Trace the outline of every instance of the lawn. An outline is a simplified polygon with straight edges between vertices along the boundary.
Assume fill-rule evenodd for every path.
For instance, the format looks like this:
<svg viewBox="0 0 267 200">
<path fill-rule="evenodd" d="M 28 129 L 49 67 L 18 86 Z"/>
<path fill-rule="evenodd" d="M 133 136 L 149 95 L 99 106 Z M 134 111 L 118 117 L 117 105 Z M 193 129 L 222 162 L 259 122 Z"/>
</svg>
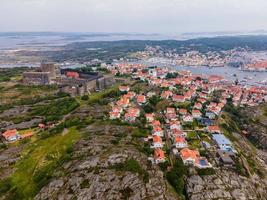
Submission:
<svg viewBox="0 0 267 200">
<path fill-rule="evenodd" d="M 22 159 L 15 165 L 15 172 L 11 176 L 11 181 L 12 187 L 16 188 L 15 192 L 18 194 L 20 199 L 28 199 L 33 197 L 39 191 L 38 184 L 34 178 L 37 172 L 43 169 L 48 166 L 55 166 L 54 164 L 66 153 L 67 149 L 71 147 L 80 137 L 80 133 L 75 128 L 71 128 L 68 133 L 64 135 L 60 134 L 47 138 L 48 139 L 39 140 L 34 143 L 28 144 L 23 151 L 22 155 Z"/>
<path fill-rule="evenodd" d="M 201 148 L 202 146 L 200 140 L 196 139 L 190 139 L 192 140 L 188 140 L 188 144 L 191 150 L 192 149 L 197 149 L 197 150 Z"/>
<path fill-rule="evenodd" d="M 191 131 L 187 133 L 187 138 L 189 139 L 193 139 L 197 138 L 197 135 L 195 131 Z"/>
</svg>

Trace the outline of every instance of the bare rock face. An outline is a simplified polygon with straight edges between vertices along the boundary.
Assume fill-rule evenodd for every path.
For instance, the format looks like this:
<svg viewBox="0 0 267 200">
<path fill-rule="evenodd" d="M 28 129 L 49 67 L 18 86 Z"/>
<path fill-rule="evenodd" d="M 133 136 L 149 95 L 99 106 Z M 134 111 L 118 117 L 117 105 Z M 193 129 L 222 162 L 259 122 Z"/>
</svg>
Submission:
<svg viewBox="0 0 267 200">
<path fill-rule="evenodd" d="M 233 199 L 238 200 L 255 200 L 262 199 L 262 200 L 267 198 L 267 187 L 266 183 L 258 177 L 252 177 L 248 178 L 238 175 L 234 172 L 227 170 L 221 170 L 216 173 L 216 175 L 203 176 L 201 177 L 197 175 L 193 175 L 187 178 L 186 184 L 186 188 L 187 194 L 190 200 L 203 200 L 222 199 L 231 200 Z"/>
<path fill-rule="evenodd" d="M 134 145 L 130 144 L 130 138 L 128 136 L 122 137 L 121 134 L 127 135 L 131 131 L 126 128 L 128 127 L 108 126 L 99 126 L 95 127 L 87 127 L 88 132 L 95 131 L 90 135 L 89 139 L 84 139 L 78 142 L 74 148 L 73 159 L 62 167 L 66 176 L 59 177 L 52 180 L 47 186 L 43 188 L 35 198 L 35 200 L 50 199 L 59 199 L 66 200 L 71 199 L 86 200 L 95 199 L 99 200 L 120 199 L 140 200 L 143 199 L 166 199 L 170 200 L 179 199 L 176 195 L 168 191 L 162 172 L 158 167 L 151 166 L 147 159 L 147 157 L 136 149 Z M 133 170 L 125 170 L 117 169 L 116 166 L 122 164 L 122 165 L 129 159 L 136 160 L 148 176 L 148 179 Z M 120 139 L 119 143 L 114 144 L 110 141 L 117 139 L 115 135 L 120 135 Z"/>
</svg>

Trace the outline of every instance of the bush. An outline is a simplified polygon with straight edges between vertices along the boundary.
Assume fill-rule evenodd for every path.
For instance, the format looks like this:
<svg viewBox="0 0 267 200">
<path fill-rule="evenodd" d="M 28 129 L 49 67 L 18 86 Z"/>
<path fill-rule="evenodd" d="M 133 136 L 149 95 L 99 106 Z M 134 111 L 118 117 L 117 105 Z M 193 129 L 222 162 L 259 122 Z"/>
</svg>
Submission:
<svg viewBox="0 0 267 200">
<path fill-rule="evenodd" d="M 144 104 L 143 108 L 146 113 L 152 113 L 154 110 L 153 106 L 149 103 L 145 105 Z"/>
<path fill-rule="evenodd" d="M 80 185 L 81 189 L 88 188 L 90 187 L 90 183 L 89 180 L 85 179 L 87 180 L 83 180 L 83 181 Z"/>
<path fill-rule="evenodd" d="M 81 97 L 81 100 L 85 101 L 89 100 L 89 99 L 88 95 L 85 95 Z"/>
<path fill-rule="evenodd" d="M 148 132 L 146 130 L 142 129 L 136 129 L 133 134 L 132 136 L 135 137 L 139 138 L 146 137 L 148 136 Z"/>
<path fill-rule="evenodd" d="M 215 170 L 212 168 L 208 168 L 206 169 L 197 169 L 198 175 L 202 176 L 209 175 L 214 175 L 215 174 Z"/>
<path fill-rule="evenodd" d="M 187 170 L 182 161 L 180 159 L 175 162 L 172 170 L 166 173 L 166 177 L 168 181 L 174 188 L 179 195 L 183 195 L 184 193 L 184 185 L 185 187 L 184 181 L 183 179 L 186 174 L 187 176 Z"/>
<path fill-rule="evenodd" d="M 12 188 L 12 184 L 10 179 L 8 178 L 0 181 L 0 197 L 1 195 L 1 194 L 5 194 L 7 192 Z"/>
<path fill-rule="evenodd" d="M 140 149 L 138 145 L 138 147 L 139 151 L 147 155 L 147 156 L 151 156 L 149 155 L 153 154 L 153 149 L 151 149 L 148 143 L 145 143 L 143 147 L 141 148 Z"/>
</svg>

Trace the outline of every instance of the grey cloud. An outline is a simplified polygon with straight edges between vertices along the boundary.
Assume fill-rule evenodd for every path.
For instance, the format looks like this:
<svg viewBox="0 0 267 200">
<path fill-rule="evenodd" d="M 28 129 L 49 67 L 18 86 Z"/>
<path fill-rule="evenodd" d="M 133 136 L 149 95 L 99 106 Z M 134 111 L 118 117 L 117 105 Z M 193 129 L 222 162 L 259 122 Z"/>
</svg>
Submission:
<svg viewBox="0 0 267 200">
<path fill-rule="evenodd" d="M 128 32 L 159 33 L 174 33 L 191 31 L 217 31 L 240 30 L 246 30 L 267 29 L 267 11 L 266 13 L 267 4 L 267 0 L 0 0 L 0 31 L 71 31 L 102 32 Z"/>
</svg>

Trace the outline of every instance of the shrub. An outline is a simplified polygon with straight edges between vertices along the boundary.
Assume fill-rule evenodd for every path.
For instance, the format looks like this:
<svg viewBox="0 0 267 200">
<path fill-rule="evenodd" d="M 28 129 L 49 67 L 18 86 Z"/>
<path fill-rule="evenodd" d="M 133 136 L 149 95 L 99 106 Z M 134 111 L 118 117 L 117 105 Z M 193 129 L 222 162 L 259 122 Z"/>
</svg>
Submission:
<svg viewBox="0 0 267 200">
<path fill-rule="evenodd" d="M 185 187 L 184 181 L 183 179 L 186 174 L 187 176 L 187 170 L 182 161 L 180 159 L 175 162 L 172 170 L 166 173 L 166 177 L 168 181 L 174 188 L 179 195 L 183 195 L 184 191 L 184 185 Z"/>
<path fill-rule="evenodd" d="M 215 174 L 215 170 L 212 168 L 207 168 L 205 169 L 197 169 L 198 175 L 202 176 L 209 175 L 214 175 Z"/>
<path fill-rule="evenodd" d="M 140 138 L 145 137 L 149 134 L 148 133 L 145 129 L 136 129 L 133 134 L 132 136 L 135 137 Z"/>
<path fill-rule="evenodd" d="M 83 180 L 83 181 L 80 185 L 81 189 L 88 188 L 90 187 L 90 183 L 89 180 L 85 179 L 87 180 Z"/>
<path fill-rule="evenodd" d="M 88 95 L 85 95 L 81 97 L 81 100 L 85 101 L 89 100 L 89 99 Z"/>
<path fill-rule="evenodd" d="M 4 179 L 0 181 L 0 197 L 1 195 L 1 194 L 5 194 L 7 192 L 12 188 L 12 184 L 10 179 L 8 178 L 6 179 Z"/>
</svg>

